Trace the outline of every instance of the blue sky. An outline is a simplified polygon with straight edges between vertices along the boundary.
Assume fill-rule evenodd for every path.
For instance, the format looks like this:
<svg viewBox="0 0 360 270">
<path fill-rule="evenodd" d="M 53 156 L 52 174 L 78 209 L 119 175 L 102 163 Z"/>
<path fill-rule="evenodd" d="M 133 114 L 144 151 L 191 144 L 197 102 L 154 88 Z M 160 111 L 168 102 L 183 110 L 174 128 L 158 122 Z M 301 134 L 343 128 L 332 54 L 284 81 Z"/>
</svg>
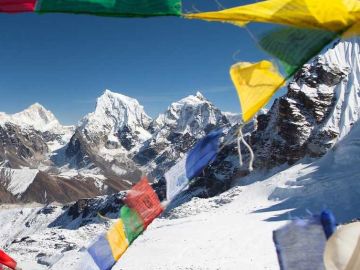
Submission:
<svg viewBox="0 0 360 270">
<path fill-rule="evenodd" d="M 222 110 L 240 112 L 238 98 L 228 75 L 230 66 L 237 61 L 257 61 L 268 57 L 258 49 L 246 30 L 227 24 L 206 22 L 172 17 L 141 19 L 121 19 L 81 15 L 53 14 L 40 15 L 32 14 L 20 14 L 14 15 L 0 14 L 0 110 L 9 113 L 20 111 L 35 102 L 39 102 L 49 109 L 65 124 L 74 124 L 87 113 L 94 110 L 96 99 L 107 88 L 138 99 L 148 114 L 154 117 L 159 113 L 165 111 L 170 103 L 191 94 L 199 90 Z M 199 10 L 203 11 L 219 9 L 215 0 L 184 0 L 184 11 Z M 224 7 L 238 6 L 239 1 L 231 0 L 219 0 Z M 251 31 L 261 31 L 263 26 L 250 26 Z M 241 4 L 251 2 L 242 0 Z"/>
</svg>

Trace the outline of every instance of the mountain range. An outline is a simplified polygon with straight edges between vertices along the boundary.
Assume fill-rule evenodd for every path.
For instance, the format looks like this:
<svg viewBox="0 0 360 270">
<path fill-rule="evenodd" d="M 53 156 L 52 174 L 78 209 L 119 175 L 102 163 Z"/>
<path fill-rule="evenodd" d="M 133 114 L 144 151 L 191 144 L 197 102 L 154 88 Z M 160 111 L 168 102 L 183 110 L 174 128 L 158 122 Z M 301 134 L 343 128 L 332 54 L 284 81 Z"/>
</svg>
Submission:
<svg viewBox="0 0 360 270">
<path fill-rule="evenodd" d="M 360 218 L 360 188 L 359 184 L 360 130 L 360 38 L 354 38 L 332 44 L 295 74 L 287 88 L 287 93 L 276 100 L 268 111 L 264 111 L 243 128 L 245 139 L 253 148 L 255 155 L 254 172 L 249 172 L 247 166 L 240 167 L 235 140 L 240 116 L 222 112 L 199 93 L 171 104 L 166 112 L 155 119 L 150 119 L 136 100 L 107 90 L 99 99 L 94 113 L 87 114 L 77 127 L 62 127 L 50 115 L 36 119 L 51 130 L 42 129 L 26 119 L 31 111 L 47 111 L 36 103 L 18 117 L 1 114 L 0 137 L 1 177 L 0 200 L 11 202 L 39 202 L 48 204 L 0 205 L 0 245 L 20 262 L 20 266 L 30 270 L 53 269 L 83 269 L 88 258 L 83 251 L 100 233 L 105 232 L 117 217 L 124 193 L 116 191 L 128 188 L 141 172 L 146 172 L 154 182 L 153 186 L 161 197 L 165 183 L 162 175 L 200 138 L 213 128 L 224 127 L 221 150 L 216 159 L 187 191 L 182 193 L 167 208 L 132 245 L 112 269 L 278 269 L 277 255 L 272 239 L 272 231 L 282 226 L 289 217 L 296 218 L 318 213 L 326 207 L 332 210 L 340 224 Z M 81 196 L 87 197 L 68 204 L 47 203 L 53 201 L 70 201 Z M 250 155 L 246 149 L 241 149 L 246 165 Z M 93 194 L 104 194 L 97 197 Z"/>
<path fill-rule="evenodd" d="M 29 202 L 47 203 L 54 202 L 64 203 L 83 198 L 109 194 L 128 189 L 134 183 L 138 181 L 142 173 L 146 173 L 152 181 L 159 180 L 162 176 L 197 140 L 216 127 L 228 125 L 236 119 L 236 114 L 223 113 L 199 92 L 171 104 L 165 112 L 154 119 L 148 116 L 137 100 L 109 90 L 105 91 L 97 100 L 94 112 L 88 114 L 75 126 L 63 126 L 49 110 L 36 103 L 23 111 L 12 115 L 0 113 L 0 203 Z"/>
</svg>

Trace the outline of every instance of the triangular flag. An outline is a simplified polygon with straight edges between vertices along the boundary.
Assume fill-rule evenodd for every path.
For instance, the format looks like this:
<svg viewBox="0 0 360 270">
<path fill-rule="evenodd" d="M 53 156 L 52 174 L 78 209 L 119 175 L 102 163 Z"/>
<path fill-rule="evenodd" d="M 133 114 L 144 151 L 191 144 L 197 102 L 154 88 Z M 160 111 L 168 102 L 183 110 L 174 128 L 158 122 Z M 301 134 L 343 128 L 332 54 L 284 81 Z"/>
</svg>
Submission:
<svg viewBox="0 0 360 270">
<path fill-rule="evenodd" d="M 252 4 L 232 8 L 213 12 L 209 12 L 189 14 L 183 15 L 187 18 L 201 19 L 209 21 L 217 21 L 226 22 L 238 25 L 243 26 L 250 22 L 258 22 L 280 24 L 304 28 L 327 30 L 338 33 L 343 31 L 356 22 L 360 20 L 360 1 L 356 0 L 270 0 L 266 1 L 262 1 Z"/>
<path fill-rule="evenodd" d="M 267 61 L 261 61 L 257 63 L 240 62 L 232 66 L 230 70 L 230 74 L 233 82 L 237 90 L 241 105 L 243 122 L 245 123 L 252 119 L 255 115 L 270 99 L 275 92 L 285 84 L 285 80 L 271 62 Z"/>
</svg>

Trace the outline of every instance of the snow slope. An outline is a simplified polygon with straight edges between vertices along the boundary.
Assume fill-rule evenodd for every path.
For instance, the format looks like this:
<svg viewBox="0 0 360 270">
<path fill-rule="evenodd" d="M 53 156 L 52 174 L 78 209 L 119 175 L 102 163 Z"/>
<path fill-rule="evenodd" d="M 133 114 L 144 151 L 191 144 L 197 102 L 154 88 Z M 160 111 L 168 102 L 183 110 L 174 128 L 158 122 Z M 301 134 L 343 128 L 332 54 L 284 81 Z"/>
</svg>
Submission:
<svg viewBox="0 0 360 270">
<path fill-rule="evenodd" d="M 113 269 L 117 270 L 143 269 L 147 270 L 178 269 L 222 269 L 278 269 L 276 253 L 272 241 L 272 231 L 282 225 L 291 217 L 306 217 L 309 211 L 315 214 L 327 206 L 333 210 L 339 222 L 345 222 L 360 216 L 360 187 L 358 166 L 360 159 L 360 122 L 354 125 L 350 133 L 322 158 L 314 160 L 305 159 L 290 167 L 280 166 L 267 173 L 258 172 L 238 181 L 232 189 L 218 196 L 208 199 L 195 198 L 172 210 L 153 222 L 145 232 L 132 245 Z M 2 229 L 0 237 L 3 246 L 5 239 L 17 239 L 27 237 L 22 241 L 29 241 L 28 245 L 13 243 L 5 248 L 20 261 L 20 265 L 29 270 L 46 269 L 34 263 L 39 253 L 47 253 L 47 258 L 60 253 L 64 255 L 49 269 L 82 269 L 83 252 L 78 247 L 86 246 L 108 227 L 104 224 L 89 223 L 78 230 L 63 229 L 47 225 L 63 212 L 58 208 L 46 218 L 44 214 L 38 215 L 33 214 L 40 209 L 23 209 L 21 214 L 19 209 L 10 209 L 0 212 L 0 221 Z M 78 248 L 68 250 L 64 245 L 59 248 L 59 244 L 74 245 Z M 29 220 L 31 227 L 23 229 Z M 31 244 L 31 240 L 36 240 L 36 244 Z"/>
<path fill-rule="evenodd" d="M 26 191 L 28 187 L 32 184 L 35 178 L 38 173 L 38 170 L 34 169 L 25 168 L 17 169 L 4 168 L 0 168 L 0 174 L 2 181 L 5 181 L 5 183 L 0 182 L 0 183 L 4 185 L 6 189 L 14 195 L 16 196 L 20 195 Z"/>
<path fill-rule="evenodd" d="M 156 220 L 148 229 L 129 249 L 114 269 L 216 269 L 278 269 L 277 259 L 272 239 L 272 231 L 283 224 L 286 219 L 297 217 L 306 217 L 309 212 L 318 213 L 326 207 L 332 209 L 339 222 L 346 222 L 360 217 L 360 186 L 358 165 L 360 160 L 360 123 L 358 122 L 347 137 L 322 158 L 314 161 L 304 160 L 286 169 L 279 167 L 267 174 L 258 173 L 239 180 L 236 186 L 227 192 L 210 199 L 194 199 L 171 212 L 167 218 Z"/>
<path fill-rule="evenodd" d="M 279 269 L 276 253 L 272 240 L 272 231 L 285 224 L 289 218 L 309 216 L 309 212 L 317 213 L 326 207 L 333 209 L 339 223 L 360 217 L 360 187 L 358 166 L 360 158 L 360 121 L 354 125 L 350 133 L 322 158 L 313 160 L 305 159 L 290 167 L 280 166 L 269 172 L 258 172 L 245 178 L 239 179 L 230 190 L 218 196 L 208 199 L 194 198 L 180 206 L 165 213 L 162 218 L 156 219 L 140 237 L 130 247 L 113 269 L 120 270 L 142 269 L 147 270 L 189 269 L 194 270 L 270 269 Z M 54 270 L 63 269 L 92 269 L 89 265 L 90 261 L 81 250 L 73 250 L 68 252 L 50 268 Z M 77 237 L 71 230 L 69 238 L 81 245 L 90 243 L 94 237 L 104 231 L 107 226 L 97 227 L 95 231 L 92 223 L 81 228 Z M 61 234 L 67 234 L 66 230 L 61 230 Z M 44 234 L 49 234 L 47 227 Z M 192 196 L 184 195 L 185 199 Z M 78 238 L 85 237 L 81 242 Z"/>
</svg>

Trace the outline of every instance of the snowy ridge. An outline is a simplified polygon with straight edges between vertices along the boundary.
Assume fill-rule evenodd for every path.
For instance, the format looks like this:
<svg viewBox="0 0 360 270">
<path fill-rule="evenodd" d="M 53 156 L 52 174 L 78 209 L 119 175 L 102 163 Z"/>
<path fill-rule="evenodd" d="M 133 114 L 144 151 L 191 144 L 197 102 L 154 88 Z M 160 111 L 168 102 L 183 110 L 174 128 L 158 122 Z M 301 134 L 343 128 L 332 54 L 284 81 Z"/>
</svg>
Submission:
<svg viewBox="0 0 360 270">
<path fill-rule="evenodd" d="M 360 83 L 360 38 L 354 38 L 347 41 L 340 42 L 339 44 L 336 44 L 336 48 L 330 49 L 325 53 L 321 59 L 321 64 L 332 69 L 338 69 L 349 76 L 343 82 L 335 86 L 334 93 L 335 91 L 337 100 L 330 118 L 329 118 L 324 126 L 324 128 L 334 129 L 339 135 L 339 139 L 343 138 L 350 130 L 352 126 L 360 117 L 360 91 L 359 87 Z"/>
</svg>

